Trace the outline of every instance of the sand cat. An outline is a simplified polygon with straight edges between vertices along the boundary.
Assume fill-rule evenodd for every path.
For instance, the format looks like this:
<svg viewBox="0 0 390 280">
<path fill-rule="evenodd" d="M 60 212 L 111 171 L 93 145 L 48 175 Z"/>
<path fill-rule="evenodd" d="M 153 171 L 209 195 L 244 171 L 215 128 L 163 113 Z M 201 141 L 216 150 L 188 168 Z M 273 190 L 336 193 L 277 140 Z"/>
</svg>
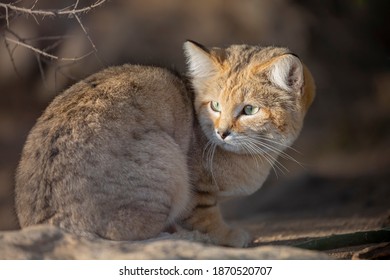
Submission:
<svg viewBox="0 0 390 280">
<path fill-rule="evenodd" d="M 81 236 L 91 238 L 100 237 L 113 240 L 141 240 L 155 237 L 172 224 L 177 224 L 186 229 L 198 231 L 207 235 L 213 243 L 226 246 L 244 247 L 252 240 L 245 230 L 229 227 L 221 216 L 218 204 L 222 198 L 251 194 L 261 187 L 279 154 L 294 142 L 302 127 L 304 116 L 314 97 L 314 83 L 310 73 L 297 56 L 285 48 L 233 45 L 227 48 L 208 48 L 188 40 L 183 46 L 188 62 L 188 79 L 181 78 L 165 69 L 153 67 L 130 65 L 109 68 L 80 81 L 54 99 L 32 129 L 25 144 L 16 176 L 16 208 L 21 227 L 44 223 L 53 224 Z"/>
</svg>

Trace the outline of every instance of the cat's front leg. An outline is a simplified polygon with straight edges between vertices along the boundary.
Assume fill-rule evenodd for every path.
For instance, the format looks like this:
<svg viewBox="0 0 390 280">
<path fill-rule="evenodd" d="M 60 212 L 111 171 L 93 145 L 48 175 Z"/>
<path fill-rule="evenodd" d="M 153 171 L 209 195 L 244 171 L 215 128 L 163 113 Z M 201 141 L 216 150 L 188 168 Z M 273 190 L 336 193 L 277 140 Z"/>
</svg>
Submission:
<svg viewBox="0 0 390 280">
<path fill-rule="evenodd" d="M 206 192 L 197 192 L 195 195 L 194 203 L 191 211 L 181 220 L 180 224 L 184 227 L 191 230 L 196 230 L 209 236 L 213 243 L 224 246 L 237 247 L 245 247 L 251 242 L 251 236 L 244 230 L 237 228 L 232 228 L 225 223 L 222 217 L 216 196 L 214 194 Z"/>
</svg>

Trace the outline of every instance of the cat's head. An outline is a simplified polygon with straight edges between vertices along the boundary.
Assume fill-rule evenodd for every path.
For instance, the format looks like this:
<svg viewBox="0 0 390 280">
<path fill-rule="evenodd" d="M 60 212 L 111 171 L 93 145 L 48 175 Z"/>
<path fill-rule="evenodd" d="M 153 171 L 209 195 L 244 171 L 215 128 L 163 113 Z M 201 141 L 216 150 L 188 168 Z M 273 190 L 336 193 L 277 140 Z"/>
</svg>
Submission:
<svg viewBox="0 0 390 280">
<path fill-rule="evenodd" d="M 217 48 L 207 48 L 195 42 L 187 41 L 184 45 L 185 54 L 188 60 L 189 74 L 195 93 L 195 99 L 194 104 L 198 119 L 203 131 L 210 141 L 226 150 L 238 153 L 260 153 L 282 150 L 291 145 L 297 137 L 302 127 L 304 116 L 313 100 L 315 93 L 314 81 L 309 71 L 302 63 L 298 57 L 285 48 L 249 46 L 245 45 L 233 45 L 225 49 Z"/>
</svg>

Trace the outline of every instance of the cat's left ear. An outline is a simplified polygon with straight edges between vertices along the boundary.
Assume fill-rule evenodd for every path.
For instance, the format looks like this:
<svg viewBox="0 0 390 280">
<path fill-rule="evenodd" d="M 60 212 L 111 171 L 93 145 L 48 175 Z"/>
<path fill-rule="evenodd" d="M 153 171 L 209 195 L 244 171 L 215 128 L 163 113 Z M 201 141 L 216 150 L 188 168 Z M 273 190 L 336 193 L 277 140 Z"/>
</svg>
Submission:
<svg viewBox="0 0 390 280">
<path fill-rule="evenodd" d="M 221 66 L 220 61 L 221 63 L 222 57 L 222 53 L 221 49 L 209 49 L 202 45 L 193 41 L 187 40 L 183 46 L 185 55 L 187 59 L 188 68 L 190 73 L 193 78 L 206 78 L 211 76 L 217 72 Z"/>
<path fill-rule="evenodd" d="M 284 90 L 291 92 L 295 92 L 299 90 L 303 87 L 304 83 L 304 77 L 303 66 L 300 60 L 296 55 L 292 54 L 285 54 L 275 59 L 270 68 L 270 79 L 272 83 Z"/>
</svg>

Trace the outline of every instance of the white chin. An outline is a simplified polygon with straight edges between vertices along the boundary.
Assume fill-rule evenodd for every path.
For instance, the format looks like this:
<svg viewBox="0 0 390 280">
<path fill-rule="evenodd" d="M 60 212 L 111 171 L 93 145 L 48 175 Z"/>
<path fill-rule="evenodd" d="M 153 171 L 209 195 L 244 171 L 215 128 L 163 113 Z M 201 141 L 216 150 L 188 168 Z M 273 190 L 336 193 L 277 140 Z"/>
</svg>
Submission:
<svg viewBox="0 0 390 280">
<path fill-rule="evenodd" d="M 235 153 L 242 153 L 244 152 L 242 148 L 239 146 L 230 144 L 226 142 L 222 141 L 218 141 L 218 146 L 222 148 L 224 150 Z"/>
</svg>

